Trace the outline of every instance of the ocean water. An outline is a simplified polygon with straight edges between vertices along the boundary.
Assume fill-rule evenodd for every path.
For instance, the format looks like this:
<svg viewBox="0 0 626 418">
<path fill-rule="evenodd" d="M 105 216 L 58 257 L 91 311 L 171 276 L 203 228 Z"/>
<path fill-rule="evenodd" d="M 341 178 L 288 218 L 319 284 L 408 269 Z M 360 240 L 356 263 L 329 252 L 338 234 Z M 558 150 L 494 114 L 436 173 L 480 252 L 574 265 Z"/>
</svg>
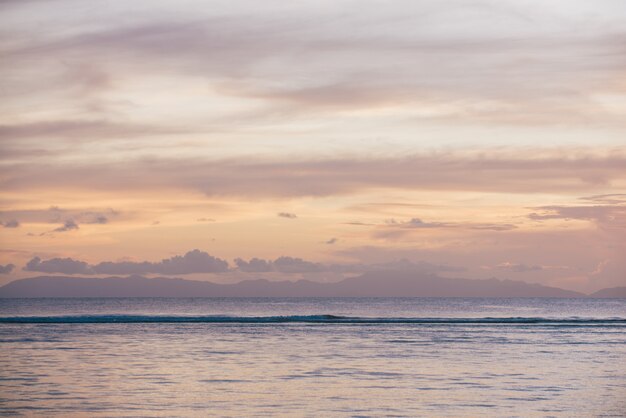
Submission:
<svg viewBox="0 0 626 418">
<path fill-rule="evenodd" d="M 284 416 L 289 417 L 378 416 L 626 416 L 626 299 L 461 299 L 380 298 L 372 299 L 226 299 L 137 299 L 0 299 L 0 415 L 141 417 L 150 416 Z"/>
</svg>

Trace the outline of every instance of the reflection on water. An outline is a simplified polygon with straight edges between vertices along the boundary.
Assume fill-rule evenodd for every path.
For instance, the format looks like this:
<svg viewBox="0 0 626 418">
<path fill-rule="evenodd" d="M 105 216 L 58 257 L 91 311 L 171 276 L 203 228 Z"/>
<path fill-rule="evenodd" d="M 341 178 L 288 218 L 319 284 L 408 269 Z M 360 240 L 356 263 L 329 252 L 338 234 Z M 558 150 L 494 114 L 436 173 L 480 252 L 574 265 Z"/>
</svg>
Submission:
<svg viewBox="0 0 626 418">
<path fill-rule="evenodd" d="M 9 413 L 69 416 L 263 416 L 460 416 L 572 416 L 623 415 L 626 407 L 626 327 L 623 323 L 577 326 L 556 326 L 540 323 L 292 323 L 118 323 L 0 324 L 0 412 Z M 626 301 L 457 299 L 453 300 L 398 299 L 364 300 L 319 299 L 315 300 L 242 300 L 232 299 L 156 300 L 152 299 L 94 300 L 48 300 L 0 301 L 0 316 L 105 314 L 178 315 L 224 315 L 253 316 L 326 314 L 365 317 L 456 318 L 507 317 L 594 318 L 626 318 Z"/>
</svg>

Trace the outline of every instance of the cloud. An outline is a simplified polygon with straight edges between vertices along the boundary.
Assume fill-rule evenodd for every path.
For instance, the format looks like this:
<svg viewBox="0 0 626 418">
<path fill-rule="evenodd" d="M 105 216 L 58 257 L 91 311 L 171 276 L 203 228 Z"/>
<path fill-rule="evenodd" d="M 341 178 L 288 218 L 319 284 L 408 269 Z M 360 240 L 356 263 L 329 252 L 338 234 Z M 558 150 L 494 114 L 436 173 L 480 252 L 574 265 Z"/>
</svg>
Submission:
<svg viewBox="0 0 626 418">
<path fill-rule="evenodd" d="M 109 220 L 106 216 L 101 214 L 88 212 L 89 213 L 84 213 L 84 218 L 81 222 L 81 223 L 86 224 L 106 224 L 110 221 Z"/>
<path fill-rule="evenodd" d="M 207 218 L 203 217 L 202 218 L 198 218 L 197 221 L 198 222 L 215 222 L 215 219 L 211 218 Z"/>
<path fill-rule="evenodd" d="M 206 273 L 230 273 L 237 271 L 244 273 L 278 273 L 287 275 L 328 274 L 356 274 L 374 271 L 398 271 L 422 273 L 453 272 L 460 272 L 466 270 L 461 267 L 422 261 L 415 262 L 402 258 L 391 261 L 384 261 L 373 263 L 358 263 L 330 264 L 306 260 L 298 257 L 280 256 L 273 260 L 266 260 L 254 257 L 247 261 L 241 258 L 234 259 L 235 269 L 230 269 L 226 261 L 196 249 L 188 252 L 182 256 L 176 256 L 156 262 L 144 261 L 139 262 L 125 261 L 116 262 L 106 261 L 95 264 L 90 264 L 84 261 L 68 258 L 55 258 L 43 260 L 39 257 L 32 258 L 22 270 L 33 272 L 92 275 L 121 275 L 144 274 L 175 275 Z"/>
<path fill-rule="evenodd" d="M 319 272 L 327 270 L 325 266 L 320 263 L 316 263 L 304 260 L 300 258 L 289 257 L 287 256 L 283 256 L 274 260 L 273 264 L 276 271 L 284 273 L 304 273 Z"/>
<path fill-rule="evenodd" d="M 246 261 L 240 258 L 235 259 L 235 263 L 240 271 L 253 273 L 276 272 L 288 274 L 301 273 L 327 272 L 336 270 L 336 267 L 312 262 L 297 258 L 285 256 L 281 256 L 272 261 L 255 258 Z"/>
<path fill-rule="evenodd" d="M 4 142 L 9 141 L 22 140 L 32 138 L 60 138 L 64 140 L 85 141 L 91 141 L 104 138 L 111 139 L 125 139 L 130 137 L 147 136 L 158 134 L 180 132 L 179 130 L 160 128 L 154 126 L 125 124 L 112 122 L 103 120 L 57 120 L 51 121 L 30 123 L 11 125 L 0 125 L 0 141 Z"/>
<path fill-rule="evenodd" d="M 447 191 L 517 193 L 552 193 L 585 192 L 613 182 L 626 180 L 626 155 L 617 151 L 605 156 L 593 155 L 590 150 L 588 154 L 551 156 L 528 154 L 511 156 L 504 153 L 477 156 L 455 153 L 426 154 L 397 158 L 345 158 L 296 161 L 292 160 L 230 159 L 219 160 L 187 159 L 145 159 L 132 161 L 82 164 L 76 163 L 8 164 L 0 180 L 2 189 L 24 191 L 54 188 L 63 183 L 64 187 L 90 190 L 94 188 L 111 191 L 161 190 L 169 188 L 199 191 L 209 196 L 280 197 L 291 197 L 343 195 L 381 188 Z"/>
<path fill-rule="evenodd" d="M 43 80 L 28 88 L 20 84 L 9 91 L 15 94 L 37 94 L 40 87 L 62 89 L 78 79 L 82 92 L 113 89 L 115 80 L 131 73 L 143 74 L 147 71 L 220 81 L 223 95 L 262 99 L 275 106 L 284 101 L 284 107 L 310 111 L 319 108 L 371 108 L 387 104 L 404 104 L 419 100 L 432 104 L 461 103 L 454 112 L 457 117 L 521 120 L 564 120 L 585 122 L 587 118 L 572 117 L 573 109 L 592 117 L 601 112 L 586 110 L 584 105 L 595 104 L 587 98 L 605 83 L 597 81 L 617 79 L 623 70 L 621 32 L 610 29 L 619 26 L 624 17 L 622 8 L 606 2 L 594 8 L 566 7 L 568 2 L 555 2 L 542 14 L 533 2 L 526 4 L 479 1 L 463 9 L 462 25 L 457 10 L 437 1 L 399 2 L 387 10 L 381 10 L 376 3 L 365 3 L 355 10 L 349 2 L 334 2 L 323 7 L 301 4 L 295 9 L 274 2 L 261 10 L 253 2 L 207 9 L 192 7 L 174 12 L 165 5 L 141 12 L 147 6 L 137 3 L 138 16 L 154 16 L 158 23 L 132 18 L 120 24 L 116 8 L 102 14 L 97 28 L 79 25 L 87 17 L 78 11 L 62 16 L 46 12 L 45 6 L 25 5 L 22 15 L 51 15 L 40 23 L 52 37 L 41 34 L 25 38 L 20 30 L 19 20 L 3 29 L 7 69 L 18 74 L 36 58 L 45 66 L 31 70 Z M 65 67 L 78 67 L 68 78 L 65 71 L 48 71 L 55 61 L 62 61 Z M 582 17 L 593 14 L 593 22 Z M 571 104 L 572 95 L 580 101 Z M 558 26 L 558 33 L 548 30 Z"/>
<path fill-rule="evenodd" d="M 586 220 L 595 222 L 603 226 L 618 227 L 622 228 L 626 227 L 626 205 L 620 203 L 612 205 L 578 206 L 545 206 L 533 208 L 540 211 L 528 214 L 528 218 L 535 221 L 541 221 L 557 219 L 570 220 Z"/>
<path fill-rule="evenodd" d="M 117 262 L 104 261 L 94 265 L 90 265 L 86 262 L 67 258 L 56 258 L 42 261 L 38 256 L 28 262 L 24 270 L 51 273 L 74 274 L 84 274 L 88 275 L 101 274 L 168 274 L 172 275 L 202 273 L 220 273 L 228 271 L 228 262 L 212 256 L 205 252 L 196 249 L 188 252 L 182 256 L 176 256 L 156 262 L 133 262 L 129 261 Z"/>
<path fill-rule="evenodd" d="M 234 260 L 236 265 L 238 269 L 244 272 L 259 273 L 269 272 L 274 271 L 273 262 L 256 258 L 253 258 L 246 262 L 246 261 L 240 258 Z"/>
<path fill-rule="evenodd" d="M 156 263 L 150 262 L 103 262 L 93 266 L 94 272 L 98 274 L 183 274 L 206 273 L 219 273 L 228 271 L 228 263 L 224 260 L 212 256 L 205 252 L 195 249 L 182 256 L 175 256 Z"/>
<path fill-rule="evenodd" d="M 293 213 L 281 212 L 276 215 L 279 217 L 281 217 L 289 219 L 293 219 L 297 218 L 297 215 Z"/>
<path fill-rule="evenodd" d="M 20 226 L 20 224 L 17 220 L 13 219 L 5 222 L 0 222 L 0 226 L 1 225 L 5 228 L 16 228 Z"/>
<path fill-rule="evenodd" d="M 467 223 L 433 222 L 425 222 L 418 218 L 413 218 L 408 221 L 403 222 L 399 222 L 393 219 L 387 221 L 385 225 L 392 227 L 411 229 L 451 228 L 459 228 L 481 230 L 505 231 L 508 230 L 515 229 L 516 225 L 510 224 L 484 223 L 473 223 L 465 222 Z"/>
<path fill-rule="evenodd" d="M 51 231 L 52 232 L 65 232 L 74 230 L 78 230 L 79 228 L 78 224 L 77 224 L 74 220 L 70 219 L 65 221 L 63 225 Z"/>
<path fill-rule="evenodd" d="M 314 262 L 295 257 L 281 256 L 272 261 L 255 258 L 246 261 L 239 258 L 234 261 L 238 269 L 243 272 L 256 273 L 275 272 L 287 274 L 330 273 L 362 273 L 370 271 L 382 271 L 386 270 L 395 271 L 409 271 L 430 273 L 448 271 L 461 271 L 464 269 L 456 267 L 443 265 L 438 265 L 422 261 L 415 263 L 403 258 L 398 260 L 376 263 L 336 264 L 329 264 Z"/>
<path fill-rule="evenodd" d="M 43 261 L 38 257 L 33 257 L 26 265 L 23 270 L 27 271 L 49 273 L 76 274 L 94 274 L 93 270 L 88 264 L 88 263 L 70 258 L 55 258 Z"/>
<path fill-rule="evenodd" d="M 517 228 L 517 226 L 513 224 L 507 223 L 469 223 L 464 226 L 469 229 L 478 230 L 504 231 L 509 231 Z"/>
<path fill-rule="evenodd" d="M 622 286 L 626 286 L 625 280 L 626 274 L 626 263 L 623 256 L 619 256 L 617 257 L 603 260 L 599 262 L 595 270 L 590 274 L 589 278 L 597 289 L 603 288 Z M 626 248 L 622 248 L 623 251 Z"/>
<path fill-rule="evenodd" d="M 413 262 L 404 258 L 387 262 L 368 264 L 370 265 L 364 265 L 364 271 L 375 270 L 386 270 L 425 273 L 431 274 L 439 272 L 460 272 L 465 270 L 465 268 L 461 267 L 432 263 L 424 261 Z"/>
<path fill-rule="evenodd" d="M 84 208 L 86 209 L 66 209 L 56 206 L 51 206 L 46 209 L 21 209 L 5 211 L 0 212 L 0 218 L 19 219 L 24 223 L 64 223 L 71 220 L 78 224 L 107 224 L 111 219 L 120 217 L 120 212 L 110 208 L 104 209 Z"/>
<path fill-rule="evenodd" d="M 518 228 L 515 225 L 506 223 L 483 223 L 461 222 L 426 222 L 418 218 L 413 218 L 407 221 L 398 221 L 394 219 L 389 219 L 383 225 L 378 225 L 373 234 L 374 238 L 389 239 L 394 239 L 403 237 L 411 233 L 411 231 L 425 229 L 457 229 L 487 231 L 507 231 Z"/>
<path fill-rule="evenodd" d="M 495 268 L 502 270 L 520 273 L 539 271 L 543 270 L 543 267 L 538 265 L 530 265 L 519 263 L 504 262 L 495 266 Z"/>
<path fill-rule="evenodd" d="M 12 272 L 14 270 L 15 266 L 14 264 L 9 264 L 5 265 L 0 265 L 0 274 L 8 274 Z"/>
<path fill-rule="evenodd" d="M 61 223 L 63 225 L 38 235 L 43 236 L 61 232 L 66 232 L 80 229 L 81 224 L 103 225 L 109 223 L 111 218 L 115 218 L 119 217 L 120 213 L 112 209 L 97 210 L 85 209 L 64 209 L 57 206 L 51 206 L 47 209 L 22 209 L 0 212 L 0 217 L 5 218 L 14 218 L 19 217 L 26 223 Z M 19 221 L 15 220 L 1 223 L 5 227 L 16 227 L 20 225 Z M 29 233 L 31 237 L 37 234 Z"/>
<path fill-rule="evenodd" d="M 408 221 L 404 222 L 398 222 L 393 219 L 387 221 L 386 224 L 390 226 L 404 228 L 416 229 L 429 228 L 440 228 L 449 226 L 450 224 L 443 223 L 439 222 L 425 222 L 418 218 L 413 218 Z"/>
<path fill-rule="evenodd" d="M 604 204 L 613 205 L 626 204 L 626 194 L 620 193 L 615 193 L 613 194 L 607 194 L 588 196 L 579 198 L 582 200 L 590 201 Z"/>
</svg>

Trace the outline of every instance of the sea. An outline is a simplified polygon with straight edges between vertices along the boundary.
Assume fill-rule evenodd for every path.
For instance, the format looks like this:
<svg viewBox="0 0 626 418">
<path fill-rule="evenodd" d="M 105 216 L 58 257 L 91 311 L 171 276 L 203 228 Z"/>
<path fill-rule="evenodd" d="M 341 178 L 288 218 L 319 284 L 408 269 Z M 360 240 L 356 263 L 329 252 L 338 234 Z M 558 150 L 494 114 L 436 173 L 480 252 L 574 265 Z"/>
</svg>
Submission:
<svg viewBox="0 0 626 418">
<path fill-rule="evenodd" d="M 85 299 L 0 299 L 0 416 L 87 417 L 441 417 L 626 417 L 626 299 L 360 298 L 93 298 Z"/>
</svg>

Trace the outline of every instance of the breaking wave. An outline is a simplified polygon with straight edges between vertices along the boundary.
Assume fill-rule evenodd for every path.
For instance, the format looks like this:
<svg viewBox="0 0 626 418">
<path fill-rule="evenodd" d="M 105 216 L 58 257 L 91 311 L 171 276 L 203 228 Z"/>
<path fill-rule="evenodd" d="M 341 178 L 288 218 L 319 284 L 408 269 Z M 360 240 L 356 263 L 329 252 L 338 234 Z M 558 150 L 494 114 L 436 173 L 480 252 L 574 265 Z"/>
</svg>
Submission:
<svg viewBox="0 0 626 418">
<path fill-rule="evenodd" d="M 257 316 L 231 316 L 211 315 L 197 316 L 163 315 L 75 315 L 71 316 L 24 316 L 0 317 L 0 323 L 25 324 L 80 324 L 103 323 L 109 324 L 118 323 L 217 323 L 250 324 L 298 323 L 347 324 L 436 324 L 499 325 L 528 325 L 563 326 L 626 326 L 626 318 L 555 318 L 533 317 L 507 317 L 461 318 L 429 318 L 375 317 L 354 317 L 330 315 Z"/>
</svg>

